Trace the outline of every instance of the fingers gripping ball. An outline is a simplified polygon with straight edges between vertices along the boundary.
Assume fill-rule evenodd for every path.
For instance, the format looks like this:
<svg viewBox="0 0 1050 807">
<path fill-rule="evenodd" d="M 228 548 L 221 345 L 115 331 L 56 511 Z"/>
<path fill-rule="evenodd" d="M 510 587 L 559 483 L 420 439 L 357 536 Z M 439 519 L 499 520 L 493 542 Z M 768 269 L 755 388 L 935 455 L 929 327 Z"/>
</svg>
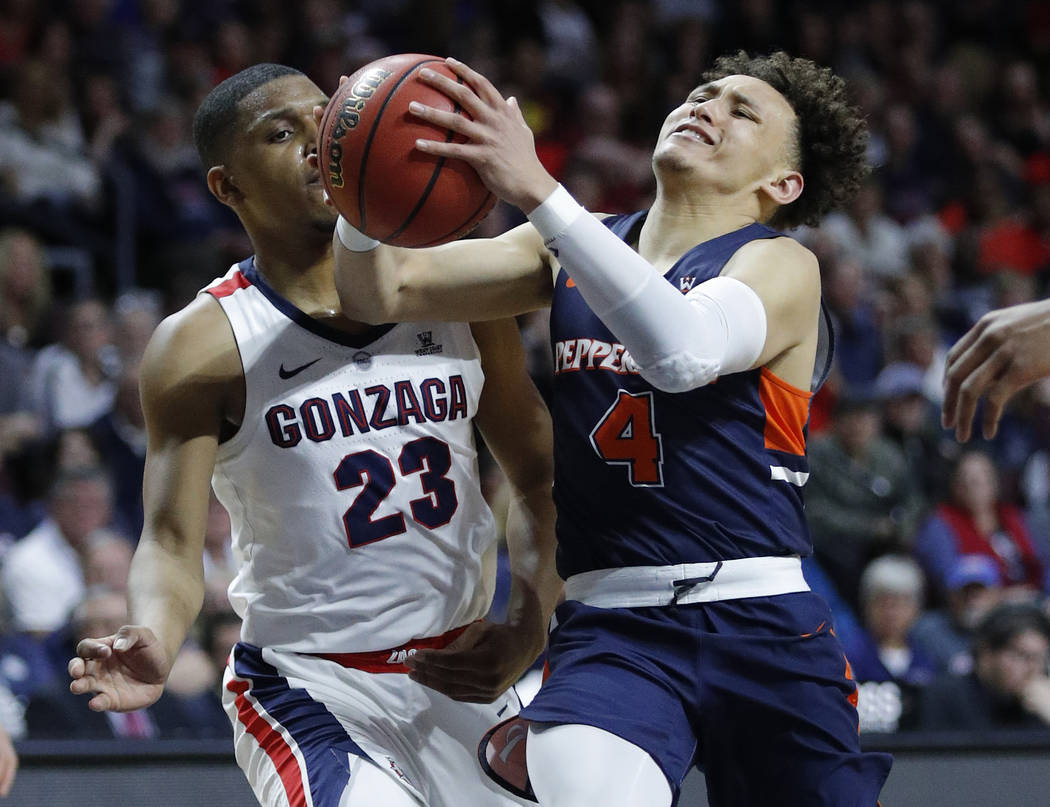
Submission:
<svg viewBox="0 0 1050 807">
<path fill-rule="evenodd" d="M 413 247 L 430 246 L 453 241 L 470 232 L 497 202 L 468 163 L 424 154 L 413 146 L 418 138 L 460 142 L 465 138 L 423 121 L 408 112 L 412 100 L 447 111 L 460 111 L 451 99 L 420 81 L 417 74 L 424 66 L 458 80 L 440 57 L 417 54 L 399 54 L 374 61 L 354 73 L 331 98 L 320 124 L 318 149 L 324 186 L 335 207 L 350 224 L 368 236 L 395 246 Z"/>
</svg>

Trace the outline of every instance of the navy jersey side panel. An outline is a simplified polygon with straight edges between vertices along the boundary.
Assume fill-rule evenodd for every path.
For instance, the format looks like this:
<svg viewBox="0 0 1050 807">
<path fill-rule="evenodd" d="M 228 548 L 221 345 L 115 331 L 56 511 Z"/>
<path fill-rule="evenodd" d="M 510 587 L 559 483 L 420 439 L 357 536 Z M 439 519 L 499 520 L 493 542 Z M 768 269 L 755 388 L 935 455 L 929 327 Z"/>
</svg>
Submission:
<svg viewBox="0 0 1050 807">
<path fill-rule="evenodd" d="M 641 378 L 616 338 L 592 312 L 563 270 L 555 286 L 551 314 L 551 335 L 554 354 L 555 501 L 558 507 L 559 571 L 564 577 L 593 569 L 640 565 L 659 565 L 773 555 L 810 554 L 811 544 L 803 512 L 802 486 L 809 475 L 804 448 L 811 392 L 796 389 L 764 369 L 721 376 L 714 384 L 680 394 L 663 393 Z M 746 242 L 782 235 L 762 225 L 754 224 L 695 246 L 665 276 L 681 292 L 720 274 L 727 261 Z M 607 218 L 606 225 L 621 238 L 632 242 L 645 214 Z"/>
</svg>

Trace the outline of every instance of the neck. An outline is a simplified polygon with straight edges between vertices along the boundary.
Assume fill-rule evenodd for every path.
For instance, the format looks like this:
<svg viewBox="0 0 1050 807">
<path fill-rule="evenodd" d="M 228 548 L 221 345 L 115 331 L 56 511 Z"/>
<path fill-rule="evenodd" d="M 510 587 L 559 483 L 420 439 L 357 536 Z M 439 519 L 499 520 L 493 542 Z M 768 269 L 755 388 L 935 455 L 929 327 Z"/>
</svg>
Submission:
<svg viewBox="0 0 1050 807">
<path fill-rule="evenodd" d="M 662 272 L 666 272 L 683 254 L 697 244 L 739 229 L 759 220 L 759 211 L 745 200 L 735 200 L 709 195 L 680 193 L 662 186 L 641 230 L 638 247 L 639 253 Z"/>
<path fill-rule="evenodd" d="M 371 326 L 343 318 L 334 279 L 334 264 L 331 237 L 320 237 L 312 232 L 309 238 L 291 239 L 256 237 L 256 233 L 249 233 L 255 252 L 256 268 L 274 291 L 310 317 L 334 328 L 351 333 L 363 332 Z"/>
<path fill-rule="evenodd" d="M 255 253 L 256 268 L 274 290 L 283 297 L 299 307 L 300 302 L 331 300 L 336 298 L 331 237 L 326 238 L 317 233 L 310 233 L 302 237 L 287 237 L 285 233 L 257 232 L 248 231 Z"/>
</svg>

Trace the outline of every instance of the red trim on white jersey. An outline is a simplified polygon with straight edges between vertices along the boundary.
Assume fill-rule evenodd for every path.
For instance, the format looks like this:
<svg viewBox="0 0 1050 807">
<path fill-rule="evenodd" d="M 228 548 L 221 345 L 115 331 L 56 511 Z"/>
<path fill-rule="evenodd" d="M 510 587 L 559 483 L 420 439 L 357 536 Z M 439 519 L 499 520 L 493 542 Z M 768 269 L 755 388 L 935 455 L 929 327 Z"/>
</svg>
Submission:
<svg viewBox="0 0 1050 807">
<path fill-rule="evenodd" d="M 205 290 L 216 298 L 220 298 L 228 296 L 240 289 L 247 288 L 252 285 L 242 272 L 236 271 L 230 278 Z"/>
</svg>

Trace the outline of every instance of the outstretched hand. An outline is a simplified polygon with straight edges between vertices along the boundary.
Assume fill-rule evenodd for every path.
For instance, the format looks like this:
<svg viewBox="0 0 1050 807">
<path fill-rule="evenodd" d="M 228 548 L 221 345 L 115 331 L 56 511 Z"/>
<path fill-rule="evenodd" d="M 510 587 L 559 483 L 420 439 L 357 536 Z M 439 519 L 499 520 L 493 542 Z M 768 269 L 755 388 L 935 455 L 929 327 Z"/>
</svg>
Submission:
<svg viewBox="0 0 1050 807">
<path fill-rule="evenodd" d="M 94 711 L 131 711 L 152 705 L 161 695 L 171 664 L 163 647 L 151 629 L 142 626 L 124 626 L 116 633 L 107 637 L 82 639 L 77 646 L 77 656 L 69 661 L 68 671 L 72 679 L 70 689 L 74 694 L 97 693 L 87 704 Z"/>
<path fill-rule="evenodd" d="M 1042 377 L 1050 375 L 1050 299 L 1001 309 L 985 314 L 950 350 L 947 357 L 945 375 L 945 394 L 942 412 L 942 423 L 945 428 L 954 428 L 959 442 L 970 439 L 977 403 L 984 396 L 985 404 L 982 420 L 982 432 L 986 439 L 994 438 L 1006 404 L 1015 393 Z"/>
<path fill-rule="evenodd" d="M 482 621 L 470 625 L 455 641 L 442 649 L 420 649 L 404 662 L 410 669 L 409 678 L 459 701 L 478 703 L 491 703 L 520 678 L 539 654 L 535 644 L 522 635 L 522 630 L 515 625 Z"/>
<path fill-rule="evenodd" d="M 528 213 L 537 206 L 557 187 L 557 183 L 544 168 L 536 153 L 533 136 L 514 98 L 505 99 L 486 77 L 450 57 L 445 64 L 462 79 L 461 83 L 428 68 L 420 69 L 420 79 L 449 97 L 467 114 L 437 109 L 417 102 L 410 103 L 409 109 L 412 114 L 442 129 L 449 129 L 467 138 L 467 142 L 459 143 L 422 139 L 416 141 L 416 148 L 429 154 L 464 161 L 471 165 L 493 194 Z"/>
</svg>

